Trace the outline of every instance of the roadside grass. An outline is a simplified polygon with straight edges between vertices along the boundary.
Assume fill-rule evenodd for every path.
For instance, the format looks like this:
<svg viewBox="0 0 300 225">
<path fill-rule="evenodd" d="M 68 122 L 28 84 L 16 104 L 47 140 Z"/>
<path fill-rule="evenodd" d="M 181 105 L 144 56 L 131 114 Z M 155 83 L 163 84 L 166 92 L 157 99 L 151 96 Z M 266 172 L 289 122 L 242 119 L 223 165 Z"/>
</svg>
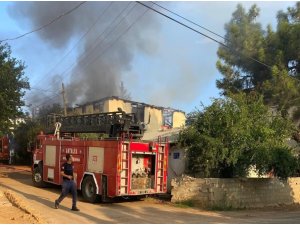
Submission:
<svg viewBox="0 0 300 225">
<path fill-rule="evenodd" d="M 173 205 L 176 207 L 181 208 L 186 208 L 195 207 L 195 206 L 194 202 L 190 200 L 186 200 L 186 201 L 175 202 Z"/>
<path fill-rule="evenodd" d="M 245 208 L 234 208 L 233 206 L 227 205 L 220 205 L 206 206 L 200 207 L 200 206 L 195 204 L 192 200 L 187 200 L 185 201 L 181 201 L 173 203 L 170 204 L 174 206 L 174 207 L 183 208 L 191 208 L 191 207 L 205 210 L 212 211 L 236 211 L 245 210 Z"/>
<path fill-rule="evenodd" d="M 241 209 L 233 208 L 232 206 L 222 205 L 224 206 L 218 205 L 212 205 L 214 206 L 206 207 L 207 210 L 214 211 L 232 211 L 243 210 Z"/>
<path fill-rule="evenodd" d="M 204 210 L 213 211 L 236 211 L 245 210 L 245 208 L 234 208 L 233 206 L 229 205 L 220 205 L 204 206 L 202 207 L 196 204 L 195 203 L 193 200 L 187 200 L 174 202 L 166 201 L 157 197 L 151 196 L 142 199 L 142 201 L 154 203 L 161 203 L 166 204 L 179 208 L 196 208 Z"/>
</svg>

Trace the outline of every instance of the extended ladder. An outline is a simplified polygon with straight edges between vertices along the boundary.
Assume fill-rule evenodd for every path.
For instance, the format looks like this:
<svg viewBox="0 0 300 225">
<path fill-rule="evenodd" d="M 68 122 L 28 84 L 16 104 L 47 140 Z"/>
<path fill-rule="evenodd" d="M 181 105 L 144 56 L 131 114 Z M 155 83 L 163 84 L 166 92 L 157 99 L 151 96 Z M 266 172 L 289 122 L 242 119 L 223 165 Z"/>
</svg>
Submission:
<svg viewBox="0 0 300 225">
<path fill-rule="evenodd" d="M 135 119 L 135 114 L 131 113 L 120 112 L 99 113 L 80 115 L 73 115 L 65 116 L 53 114 L 47 116 L 47 122 L 45 132 L 49 134 L 53 134 L 55 130 L 55 124 L 57 123 L 61 124 L 60 131 L 62 133 L 102 133 L 107 134 L 111 137 L 120 137 L 123 135 L 131 136 L 134 138 L 142 138 L 144 131 L 144 125 Z"/>
</svg>

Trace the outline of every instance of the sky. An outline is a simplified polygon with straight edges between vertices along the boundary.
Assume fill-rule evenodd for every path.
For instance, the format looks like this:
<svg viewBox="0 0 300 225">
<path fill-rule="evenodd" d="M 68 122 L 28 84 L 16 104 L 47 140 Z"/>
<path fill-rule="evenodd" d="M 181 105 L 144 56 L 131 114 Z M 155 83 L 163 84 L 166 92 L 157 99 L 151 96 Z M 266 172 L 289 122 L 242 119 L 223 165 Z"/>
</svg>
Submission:
<svg viewBox="0 0 300 225">
<path fill-rule="evenodd" d="M 26 63 L 25 75 L 29 80 L 32 89 L 26 93 L 25 100 L 26 105 L 32 107 L 42 107 L 47 102 L 57 101 L 62 104 L 61 89 L 61 82 L 65 83 L 68 103 L 72 106 L 118 94 L 120 82 L 123 82 L 133 101 L 178 109 L 188 113 L 199 107 L 202 102 L 206 106 L 211 103 L 212 98 L 218 98 L 220 90 L 216 89 L 216 80 L 222 78 L 216 67 L 218 44 L 150 10 L 146 11 L 144 7 L 134 2 L 87 2 L 75 11 L 42 30 L 12 41 L 6 42 L 11 46 L 12 56 Z M 42 3 L 34 2 L 0 2 L 0 40 L 18 36 L 51 21 L 55 17 L 72 8 L 80 2 L 46 2 Z M 234 1 L 208 2 L 169 2 L 157 2 L 163 6 L 223 36 L 225 23 L 229 21 L 234 10 L 239 2 Z M 281 1 L 247 2 L 240 3 L 247 9 L 254 3 L 260 8 L 260 15 L 257 21 L 261 23 L 264 29 L 269 23 L 275 30 L 276 26 L 276 15 L 279 10 L 285 10 L 290 6 L 294 6 L 296 2 Z M 215 38 L 217 37 L 197 27 L 198 30 Z M 118 21 L 113 25 L 114 17 Z"/>
</svg>

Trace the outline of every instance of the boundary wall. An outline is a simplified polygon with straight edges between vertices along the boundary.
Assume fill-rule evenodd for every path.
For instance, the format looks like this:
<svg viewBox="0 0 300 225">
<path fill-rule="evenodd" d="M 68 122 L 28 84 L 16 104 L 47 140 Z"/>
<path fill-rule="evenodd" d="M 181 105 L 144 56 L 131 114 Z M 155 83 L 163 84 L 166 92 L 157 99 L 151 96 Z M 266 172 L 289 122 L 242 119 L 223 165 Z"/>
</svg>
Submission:
<svg viewBox="0 0 300 225">
<path fill-rule="evenodd" d="M 171 201 L 177 203 L 182 203 L 186 202 L 195 206 L 205 208 L 209 207 L 222 208 L 256 208 L 268 206 L 275 206 L 296 204 L 300 204 L 300 177 L 290 178 L 286 180 L 281 180 L 274 178 L 227 178 L 223 179 L 219 178 L 194 178 L 184 175 L 181 177 L 173 179 L 171 183 L 172 187 L 171 193 L 172 197 Z"/>
</svg>

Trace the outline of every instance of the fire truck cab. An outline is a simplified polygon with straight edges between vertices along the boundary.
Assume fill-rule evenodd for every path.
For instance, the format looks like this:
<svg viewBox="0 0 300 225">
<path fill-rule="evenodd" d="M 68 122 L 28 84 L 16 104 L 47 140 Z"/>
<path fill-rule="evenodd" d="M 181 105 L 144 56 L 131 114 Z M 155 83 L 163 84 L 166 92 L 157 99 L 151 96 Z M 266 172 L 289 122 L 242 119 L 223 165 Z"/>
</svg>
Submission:
<svg viewBox="0 0 300 225">
<path fill-rule="evenodd" d="M 95 202 L 99 199 L 105 201 L 109 198 L 121 196 L 127 197 L 132 196 L 141 196 L 162 193 L 166 193 L 167 189 L 167 175 L 168 153 L 169 146 L 167 141 L 148 142 L 144 142 L 138 139 L 134 139 L 130 136 L 121 135 L 104 139 L 96 140 L 81 139 L 73 135 L 66 138 L 57 134 L 55 135 L 38 135 L 33 156 L 32 177 L 34 186 L 42 187 L 49 183 L 60 185 L 62 184 L 61 169 L 62 164 L 66 162 L 66 154 L 70 153 L 73 157 L 74 175 L 74 179 L 85 200 L 89 202 Z"/>
</svg>

